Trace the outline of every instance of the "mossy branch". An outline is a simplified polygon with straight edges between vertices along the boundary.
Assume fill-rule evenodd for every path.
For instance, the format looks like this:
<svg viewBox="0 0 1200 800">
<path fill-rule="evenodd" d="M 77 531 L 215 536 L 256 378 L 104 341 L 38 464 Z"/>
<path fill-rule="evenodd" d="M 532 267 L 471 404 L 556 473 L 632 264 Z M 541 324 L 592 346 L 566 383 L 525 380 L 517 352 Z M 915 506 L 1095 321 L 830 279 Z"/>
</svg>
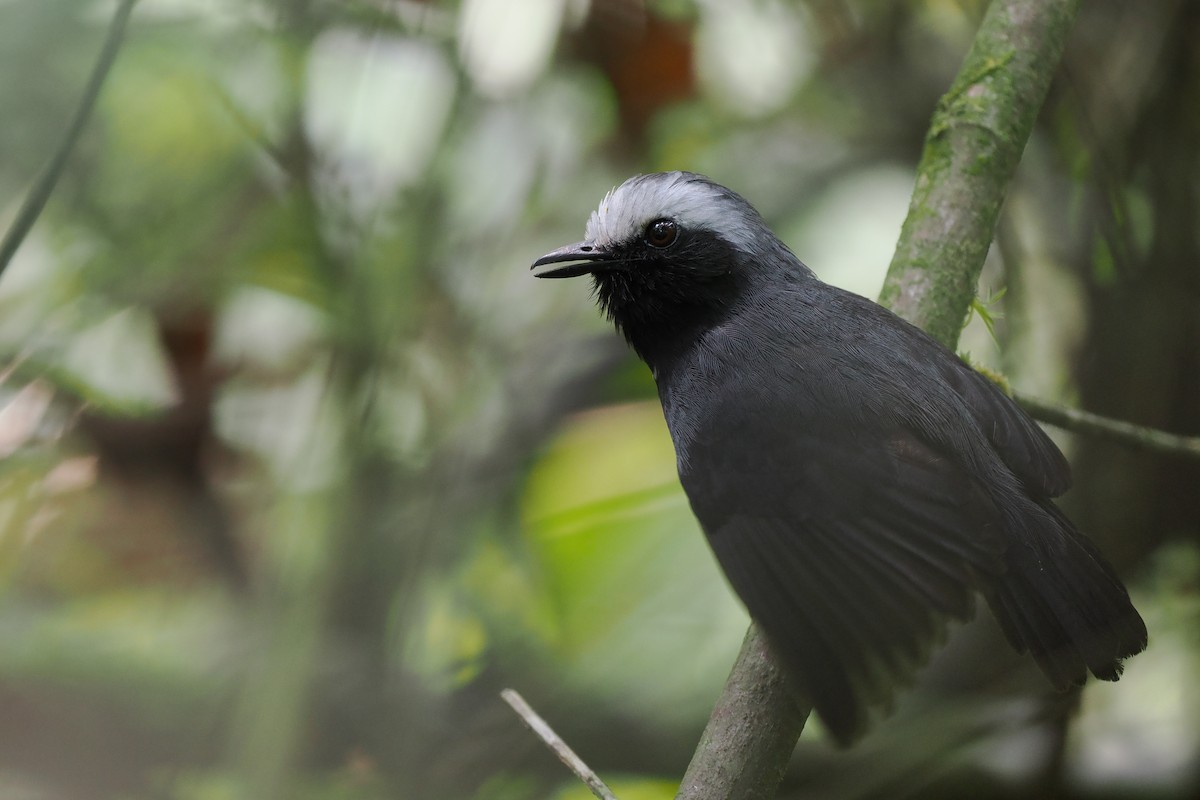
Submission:
<svg viewBox="0 0 1200 800">
<path fill-rule="evenodd" d="M 1006 191 L 1049 88 L 1079 4 L 1077 0 L 993 0 L 957 78 L 937 107 L 928 133 L 911 204 L 879 301 L 953 348 L 972 299 Z M 676 800 L 741 800 L 774 796 L 809 711 L 797 708 L 753 625 L 684 779 Z"/>
<path fill-rule="evenodd" d="M 909 209 L 879 301 L 949 346 L 954 346 L 976 290 L 979 275 L 991 242 L 1005 194 L 1049 88 L 1079 4 L 1077 0 L 997 0 L 991 4 L 956 80 L 937 106 L 928 132 Z"/>
</svg>

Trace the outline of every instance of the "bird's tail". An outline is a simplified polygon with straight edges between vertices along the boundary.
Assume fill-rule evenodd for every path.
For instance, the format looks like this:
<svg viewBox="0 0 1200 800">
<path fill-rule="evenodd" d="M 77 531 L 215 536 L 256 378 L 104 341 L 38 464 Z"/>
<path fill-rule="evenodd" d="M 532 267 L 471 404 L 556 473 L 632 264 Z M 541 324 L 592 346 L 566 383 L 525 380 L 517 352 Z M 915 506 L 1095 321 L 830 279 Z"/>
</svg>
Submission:
<svg viewBox="0 0 1200 800">
<path fill-rule="evenodd" d="M 1099 679 L 1114 681 L 1121 676 L 1123 659 L 1145 650 L 1148 632 L 1120 579 L 1091 542 L 1049 501 L 1008 520 L 1013 529 L 1012 543 L 1006 555 L 1007 570 L 987 595 L 988 602 L 1011 644 L 1020 652 L 1029 651 L 1052 683 L 1060 690 L 1083 683 L 1089 671 Z"/>
</svg>

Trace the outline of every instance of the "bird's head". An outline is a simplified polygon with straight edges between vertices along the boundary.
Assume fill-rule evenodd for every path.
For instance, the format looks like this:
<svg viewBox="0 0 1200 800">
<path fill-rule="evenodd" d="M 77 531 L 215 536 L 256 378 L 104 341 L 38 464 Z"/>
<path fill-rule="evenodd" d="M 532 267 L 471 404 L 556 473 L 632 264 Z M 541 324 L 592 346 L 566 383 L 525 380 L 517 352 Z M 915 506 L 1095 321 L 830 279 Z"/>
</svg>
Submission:
<svg viewBox="0 0 1200 800">
<path fill-rule="evenodd" d="M 532 264 L 538 278 L 561 278 L 592 274 L 599 304 L 643 357 L 649 359 L 653 346 L 680 336 L 693 336 L 697 330 L 719 324 L 730 308 L 766 275 L 806 274 L 806 270 L 773 234 L 753 207 L 738 194 L 699 175 L 683 171 L 634 176 L 609 192 L 587 222 L 586 239 L 542 256 Z"/>
</svg>

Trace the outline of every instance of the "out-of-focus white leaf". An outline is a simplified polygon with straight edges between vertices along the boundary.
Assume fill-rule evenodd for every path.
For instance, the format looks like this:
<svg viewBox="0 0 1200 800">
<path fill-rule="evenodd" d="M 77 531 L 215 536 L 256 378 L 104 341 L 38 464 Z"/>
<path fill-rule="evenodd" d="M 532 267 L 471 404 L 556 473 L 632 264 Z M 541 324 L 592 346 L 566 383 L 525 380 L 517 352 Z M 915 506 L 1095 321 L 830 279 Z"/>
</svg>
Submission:
<svg viewBox="0 0 1200 800">
<path fill-rule="evenodd" d="M 323 318 L 316 309 L 300 300 L 271 290 L 257 287 L 244 287 L 237 290 L 225 306 L 220 317 L 215 338 L 215 355 L 222 361 L 238 363 L 251 362 L 267 366 L 285 366 L 318 342 L 323 331 Z"/>
<path fill-rule="evenodd" d="M 339 187 L 349 193 L 354 206 L 371 209 L 399 188 L 419 181 L 425 174 L 443 133 L 456 91 L 455 75 L 442 49 L 428 42 L 380 35 L 371 37 L 347 30 L 332 30 L 317 38 L 308 63 L 305 123 L 324 160 L 332 168 Z"/>
<path fill-rule="evenodd" d="M 459 25 L 459 54 L 465 68 L 477 89 L 483 94 L 496 97 L 509 96 L 529 86 L 547 67 L 563 21 L 565 0 L 464 0 Z"/>
<path fill-rule="evenodd" d="M 158 333 L 151 315 L 143 309 L 130 307 L 114 314 L 76 336 L 63 357 L 63 367 L 76 380 L 84 391 L 94 390 L 96 397 L 110 398 L 114 403 L 153 406 L 166 406 L 176 402 L 178 395 L 162 352 L 157 346 Z"/>
<path fill-rule="evenodd" d="M 294 492 L 311 491 L 327 487 L 335 478 L 341 465 L 339 429 L 327 395 L 327 365 L 318 361 L 301 378 L 286 386 L 262 388 L 232 385 L 219 397 L 215 413 L 217 434 L 236 446 L 256 453 L 269 463 L 278 483 Z"/>
<path fill-rule="evenodd" d="M 696 47 L 697 73 L 702 85 L 721 104 L 737 113 L 749 116 L 761 116 L 777 110 L 787 102 L 815 64 L 815 56 L 797 7 L 770 0 L 745 0 L 734 2 L 706 2 L 697 32 Z"/>
<path fill-rule="evenodd" d="M 872 299 L 877 296 L 882 286 L 909 203 L 914 177 L 911 169 L 888 166 L 854 171 L 832 184 L 797 225 L 781 232 L 800 258 L 825 281 Z"/>
</svg>

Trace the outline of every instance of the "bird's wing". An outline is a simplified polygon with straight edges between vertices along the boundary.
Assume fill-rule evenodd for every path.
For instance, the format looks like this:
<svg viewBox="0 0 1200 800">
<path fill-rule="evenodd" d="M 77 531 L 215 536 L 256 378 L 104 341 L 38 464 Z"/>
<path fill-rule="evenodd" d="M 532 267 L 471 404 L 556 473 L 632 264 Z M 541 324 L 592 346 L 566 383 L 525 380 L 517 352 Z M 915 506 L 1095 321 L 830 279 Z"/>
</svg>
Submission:
<svg viewBox="0 0 1200 800">
<path fill-rule="evenodd" d="M 1006 465 L 1036 497 L 1057 497 L 1071 487 L 1070 466 L 1063 454 L 1044 431 L 999 386 L 946 350 L 952 360 L 942 366 L 943 378 L 956 390 L 966 403 L 975 422 L 984 433 Z"/>
<path fill-rule="evenodd" d="M 930 402 L 945 412 L 954 408 L 952 426 L 972 424 L 990 445 L 995 454 L 1035 497 L 1056 497 L 1070 488 L 1070 465 L 1052 440 L 1003 390 L 925 332 L 872 301 L 825 284 L 808 288 L 815 296 L 815 303 L 831 310 L 825 323 L 840 329 L 823 339 L 840 344 L 837 352 L 806 351 L 789 353 L 791 363 L 803 364 L 806 357 L 818 355 L 830 361 L 844 360 L 870 378 L 872 391 L 884 392 L 896 411 L 913 430 L 921 430 L 931 419 L 936 427 L 947 421 L 928 416 Z M 924 429 L 923 433 L 927 441 L 939 441 L 939 429 Z M 956 447 L 953 436 L 941 440 L 945 447 Z M 855 349 L 856 342 L 872 342 L 875 347 Z M 793 317 L 801 316 L 790 306 L 788 312 Z"/>
<path fill-rule="evenodd" d="M 805 427 L 763 441 L 742 426 L 728 426 L 697 439 L 689 449 L 689 468 L 680 475 L 693 507 L 730 583 L 764 631 L 831 733 L 846 744 L 865 731 L 871 707 L 887 707 L 897 686 L 909 681 L 944 635 L 947 618 L 968 619 L 973 613 L 974 590 L 983 575 L 1003 571 L 1003 544 L 993 503 L 976 482 L 913 435 L 901 430 L 875 435 L 827 425 Z"/>
</svg>

